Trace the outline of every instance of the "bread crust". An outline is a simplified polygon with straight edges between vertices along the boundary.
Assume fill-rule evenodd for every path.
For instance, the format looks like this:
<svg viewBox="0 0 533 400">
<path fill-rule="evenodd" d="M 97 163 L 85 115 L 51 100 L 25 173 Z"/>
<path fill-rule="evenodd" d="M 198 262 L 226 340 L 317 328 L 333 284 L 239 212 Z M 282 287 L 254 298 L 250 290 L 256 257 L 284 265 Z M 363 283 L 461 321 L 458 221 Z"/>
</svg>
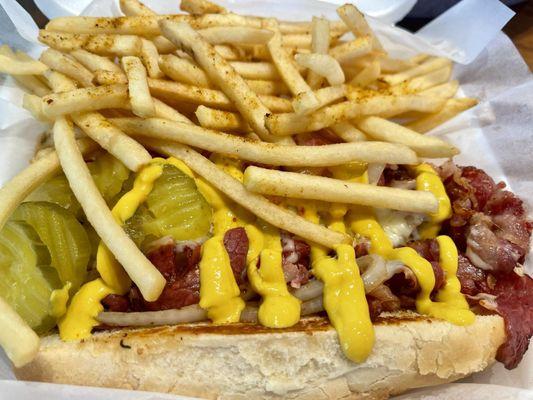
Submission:
<svg viewBox="0 0 533 400">
<path fill-rule="evenodd" d="M 14 371 L 18 379 L 90 386 L 98 386 L 172 393 L 210 399 L 384 399 L 412 388 L 434 385 L 452 381 L 484 369 L 494 362 L 496 350 L 505 338 L 503 319 L 498 316 L 478 316 L 474 324 L 464 327 L 410 313 L 383 316 L 375 323 L 376 343 L 371 355 L 363 365 L 351 362 L 342 355 L 335 331 L 323 317 L 306 318 L 290 329 L 272 330 L 255 325 L 243 324 L 220 326 L 202 324 L 136 329 L 123 329 L 99 332 L 83 342 L 63 342 L 55 335 L 45 337 L 36 359 L 30 364 Z"/>
</svg>

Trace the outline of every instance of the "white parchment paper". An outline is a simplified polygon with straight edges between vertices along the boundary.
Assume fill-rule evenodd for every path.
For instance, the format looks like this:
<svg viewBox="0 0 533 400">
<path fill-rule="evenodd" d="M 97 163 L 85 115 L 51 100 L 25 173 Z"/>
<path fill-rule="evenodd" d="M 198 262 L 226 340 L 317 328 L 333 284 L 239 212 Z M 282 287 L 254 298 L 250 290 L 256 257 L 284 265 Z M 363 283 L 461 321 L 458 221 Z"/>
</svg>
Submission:
<svg viewBox="0 0 533 400">
<path fill-rule="evenodd" d="M 497 0 L 465 0 L 439 17 L 415 35 L 390 25 L 402 18 L 417 0 L 359 0 L 354 2 L 371 17 L 370 22 L 391 54 L 401 57 L 407 57 L 421 51 L 448 57 L 459 63 L 455 66 L 454 77 L 460 80 L 462 94 L 480 99 L 479 105 L 436 129 L 432 134 L 442 136 L 457 145 L 463 152 L 456 159 L 456 163 L 474 165 L 484 169 L 497 180 L 502 180 L 525 201 L 531 214 L 533 207 L 533 173 L 530 167 L 530 158 L 533 152 L 533 80 L 530 71 L 511 42 L 500 30 L 514 13 Z M 0 185 L 22 169 L 32 156 L 39 137 L 47 127 L 34 120 L 21 106 L 22 92 L 11 78 L 0 75 Z M 507 371 L 499 364 L 467 379 L 468 383 L 453 384 L 430 390 L 417 391 L 416 399 L 453 399 L 465 395 L 472 399 L 486 399 L 489 392 L 492 398 L 532 399 L 533 386 L 533 351 L 529 351 L 517 370 Z M 16 382 L 4 354 L 0 354 L 0 399 L 115 399 L 179 399 L 184 397 L 102 389 L 77 388 L 72 386 Z M 253 0 L 224 0 L 219 2 L 233 11 L 298 20 L 307 19 L 314 15 L 322 15 L 337 20 L 335 8 L 342 0 L 333 0 L 329 3 L 313 0 L 272 0 L 260 2 Z M 36 42 L 37 28 L 28 14 L 13 0 L 0 0 L 0 44 L 5 43 L 38 57 L 43 48 Z M 48 17 L 79 14 L 101 16 L 118 15 L 119 9 L 115 1 L 105 0 L 36 0 L 37 4 Z M 144 2 L 160 13 L 178 13 L 177 0 L 148 0 Z M 533 262 L 529 259 L 525 264 L 529 272 L 533 272 Z"/>
</svg>

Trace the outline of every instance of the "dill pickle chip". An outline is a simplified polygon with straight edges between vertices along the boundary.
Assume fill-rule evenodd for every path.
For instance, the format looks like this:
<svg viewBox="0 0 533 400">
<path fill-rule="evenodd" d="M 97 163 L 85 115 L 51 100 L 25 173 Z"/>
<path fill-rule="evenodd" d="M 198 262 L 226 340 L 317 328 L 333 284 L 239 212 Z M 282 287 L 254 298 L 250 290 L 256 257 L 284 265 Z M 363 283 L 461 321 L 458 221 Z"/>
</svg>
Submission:
<svg viewBox="0 0 533 400">
<path fill-rule="evenodd" d="M 52 291 L 61 286 L 56 271 L 50 268 L 51 258 L 47 249 L 31 226 L 22 222 L 8 221 L 0 233 L 0 296 L 13 307 L 28 324 L 39 333 L 44 333 L 54 327 L 57 321 L 49 315 L 49 301 Z"/>
<path fill-rule="evenodd" d="M 91 252 L 91 247 L 87 233 L 83 227 L 73 214 L 54 203 L 42 202 L 27 202 L 21 204 L 13 214 L 12 220 L 25 222 L 33 227 L 42 241 L 47 247 L 51 257 L 51 266 L 55 268 L 63 285 L 69 281 L 72 285 L 72 292 L 76 291 L 85 281 L 87 273 L 87 266 Z"/>
<path fill-rule="evenodd" d="M 170 236 L 176 240 L 191 240 L 200 238 L 208 234 L 211 225 L 212 213 L 211 208 L 196 187 L 194 180 L 172 165 L 164 165 L 162 175 L 155 181 L 154 186 L 143 205 L 137 211 L 133 217 L 126 221 L 125 228 L 137 245 L 147 238 L 157 239 L 166 236 Z"/>
</svg>

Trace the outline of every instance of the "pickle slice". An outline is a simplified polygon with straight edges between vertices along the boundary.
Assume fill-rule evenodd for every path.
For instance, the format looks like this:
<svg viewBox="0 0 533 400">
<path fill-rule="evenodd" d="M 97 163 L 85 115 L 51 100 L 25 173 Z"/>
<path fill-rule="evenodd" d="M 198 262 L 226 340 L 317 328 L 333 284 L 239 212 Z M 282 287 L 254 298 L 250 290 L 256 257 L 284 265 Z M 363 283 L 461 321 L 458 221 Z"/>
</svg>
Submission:
<svg viewBox="0 0 533 400">
<path fill-rule="evenodd" d="M 212 212 L 211 208 L 196 187 L 194 180 L 172 165 L 164 165 L 162 174 L 155 182 L 152 190 L 145 202 L 130 219 L 126 221 L 125 228 L 135 242 L 139 245 L 143 240 L 160 238 L 166 236 L 170 236 L 176 240 L 193 240 L 205 236 L 209 231 L 211 223 Z"/>
<path fill-rule="evenodd" d="M 45 245 L 40 241 L 39 237 L 32 227 L 26 224 L 12 221 L 8 221 L 0 233 L 0 296 L 8 302 L 30 326 L 39 333 L 43 333 L 55 326 L 56 322 L 49 314 L 49 299 L 52 291 L 61 286 L 56 271 L 50 268 L 50 255 Z"/>
<path fill-rule="evenodd" d="M 85 281 L 87 273 L 87 266 L 91 252 L 91 248 L 88 236 L 84 228 L 70 212 L 56 204 L 45 202 L 27 202 L 20 205 L 12 216 L 12 220 L 25 222 L 33 227 L 50 252 L 51 260 L 51 266 L 56 269 L 58 275 L 63 285 L 69 281 L 72 285 L 71 292 L 75 292 Z"/>
</svg>

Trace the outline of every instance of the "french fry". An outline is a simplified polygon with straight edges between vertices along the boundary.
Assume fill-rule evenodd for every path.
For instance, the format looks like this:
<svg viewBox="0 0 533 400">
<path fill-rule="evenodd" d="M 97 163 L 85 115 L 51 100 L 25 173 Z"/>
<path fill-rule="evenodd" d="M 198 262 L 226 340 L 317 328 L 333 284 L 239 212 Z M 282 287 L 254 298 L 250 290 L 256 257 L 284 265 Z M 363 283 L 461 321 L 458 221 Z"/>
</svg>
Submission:
<svg viewBox="0 0 533 400">
<path fill-rule="evenodd" d="M 82 49 L 76 49 L 70 52 L 70 54 L 73 57 L 86 68 L 93 73 L 98 70 L 104 70 L 123 75 L 123 72 L 120 67 L 108 58 L 87 51 Z"/>
<path fill-rule="evenodd" d="M 438 201 L 432 193 L 423 191 L 409 190 L 351 182 L 319 176 L 315 176 L 306 174 L 273 170 L 250 166 L 244 171 L 244 186 L 250 191 L 261 194 L 303 199 L 317 200 L 335 203 L 353 204 L 418 213 L 431 213 L 438 210 Z"/>
<path fill-rule="evenodd" d="M 207 0 L 181 0 L 180 5 L 180 9 L 191 14 L 222 14 L 226 13 L 226 9 L 223 7 L 211 2 Z"/>
<path fill-rule="evenodd" d="M 338 61 L 332 57 L 326 54 L 315 54 L 296 54 L 295 59 L 298 64 L 303 67 L 308 68 L 316 74 L 326 78 L 330 85 L 339 85 L 345 82 L 345 78 L 344 73 Z"/>
<path fill-rule="evenodd" d="M 3 200 L 0 204 L 0 231 L 4 225 L 20 203 L 33 191 L 38 187 L 51 178 L 60 170 L 60 165 L 59 160 L 55 151 L 51 151 L 32 163 L 6 183 L 0 189 L 0 196 Z M 93 140 L 86 138 L 78 140 L 78 146 L 82 154 L 88 154 L 98 149 L 98 146 Z"/>
<path fill-rule="evenodd" d="M 459 83 L 457 80 L 453 80 L 446 83 L 439 85 L 433 87 L 422 91 L 419 94 L 427 96 L 433 96 L 438 97 L 449 98 L 454 97 L 459 87 Z"/>
<path fill-rule="evenodd" d="M 264 140 L 275 140 L 268 132 L 265 127 L 265 116 L 270 112 L 255 93 L 248 87 L 246 83 L 224 59 L 217 54 L 213 47 L 209 44 L 196 32 L 191 27 L 185 23 L 174 23 L 166 21 L 161 21 L 161 27 L 165 36 L 180 47 L 184 47 L 191 52 L 197 62 L 205 71 L 213 82 L 219 86 L 228 98 L 232 100 L 238 110 L 258 135 Z"/>
<path fill-rule="evenodd" d="M 161 70 L 159 66 L 159 55 L 157 49 L 152 41 L 145 39 L 141 39 L 142 44 L 141 49 L 140 57 L 146 69 L 148 76 L 152 78 L 163 78 L 164 74 Z"/>
<path fill-rule="evenodd" d="M 171 54 L 166 55 L 161 55 L 159 58 L 159 65 L 163 72 L 174 81 L 201 87 L 209 88 L 213 86 L 206 73 L 191 60 L 189 59 L 181 58 Z"/>
<path fill-rule="evenodd" d="M 91 17 L 79 16 L 61 17 L 51 20 L 45 27 L 46 31 L 85 34 L 106 34 L 135 35 L 149 37 L 161 35 L 159 21 L 165 20 L 172 22 L 187 22 L 195 29 L 202 29 L 217 26 L 238 26 L 258 28 L 263 28 L 267 27 L 269 19 L 260 17 L 244 16 L 233 14 L 205 14 L 197 16 L 178 14 L 180 15 L 146 15 L 119 17 Z M 298 34 L 311 32 L 311 24 L 307 22 L 286 22 L 280 21 L 279 28 L 282 34 Z M 333 33 L 340 35 L 347 31 L 345 24 L 340 22 L 332 22 L 330 28 Z"/>
<path fill-rule="evenodd" d="M 19 368 L 31 362 L 39 351 L 40 344 L 40 340 L 37 335 L 20 316 L 5 300 L 0 297 L 0 324 L 2 328 L 0 331 L 0 345 L 4 350 L 7 356 L 12 362 L 15 367 Z"/>
<path fill-rule="evenodd" d="M 131 138 L 127 136 L 100 114 L 96 112 L 91 112 L 87 113 L 72 114 L 71 117 L 75 124 L 83 130 L 87 135 L 98 143 L 103 148 L 122 162 L 129 169 L 135 172 L 140 170 L 140 168 L 150 162 L 151 157 L 144 147 Z"/>
<path fill-rule="evenodd" d="M 416 120 L 405 125 L 405 127 L 420 133 L 425 133 L 453 118 L 460 113 L 478 104 L 477 99 L 467 98 L 457 98 L 448 100 L 442 109 L 438 112 L 426 115 Z"/>
<path fill-rule="evenodd" d="M 230 61 L 234 61 L 242 59 L 241 55 L 234 47 L 226 45 L 215 45 L 214 48 L 217 53 L 223 58 L 226 60 Z"/>
<path fill-rule="evenodd" d="M 94 80 L 97 84 L 102 85 L 128 84 L 128 79 L 122 71 L 118 73 L 117 72 L 113 72 L 106 70 L 97 70 L 93 72 L 94 76 Z"/>
<path fill-rule="evenodd" d="M 42 62 L 52 69 L 57 71 L 79 82 L 84 87 L 89 87 L 94 86 L 93 83 L 94 75 L 86 68 L 81 64 L 65 54 L 53 49 L 49 48 L 42 53 L 40 59 Z"/>
<path fill-rule="evenodd" d="M 59 72 L 51 70 L 49 70 L 43 74 L 48 84 L 52 89 L 54 93 L 66 92 L 78 89 L 79 85 L 78 83 L 69 78 L 65 75 Z"/>
<path fill-rule="evenodd" d="M 31 75 L 12 75 L 15 81 L 30 92 L 38 96 L 43 96 L 51 92 L 50 90 L 46 84 L 45 84 L 35 76 Z M 15 54 L 7 45 L 2 45 L 0 48 L 0 55 L 2 55 L 13 58 L 13 57 L 18 59 L 23 62 L 32 60 L 28 55 L 27 57 L 24 53 L 18 52 Z"/>
<path fill-rule="evenodd" d="M 337 13 L 342 20 L 349 28 L 356 37 L 367 36 L 371 38 L 372 44 L 372 48 L 381 52 L 385 52 L 381 44 L 376 36 L 368 24 L 364 16 L 354 5 L 350 4 L 345 4 L 337 9 Z"/>
<path fill-rule="evenodd" d="M 214 27 L 197 30 L 207 42 L 214 45 L 219 44 L 250 45 L 264 45 L 271 39 L 274 33 L 271 30 L 265 29 L 234 26 L 236 27 L 228 27 L 221 26 L 217 27 Z"/>
<path fill-rule="evenodd" d="M 312 34 L 286 34 L 282 36 L 282 43 L 284 47 L 291 48 L 295 48 L 299 50 L 312 48 L 312 41 L 313 39 Z M 328 46 L 329 48 L 329 43 L 335 43 L 338 39 L 340 35 L 335 32 L 333 33 L 328 33 L 329 36 Z M 327 49 L 325 53 L 321 54 L 327 54 Z M 322 40 L 327 40 L 327 37 Z"/>
<path fill-rule="evenodd" d="M 286 85 L 281 81 L 259 80 L 245 80 L 250 89 L 259 95 L 288 95 L 290 92 Z"/>
<path fill-rule="evenodd" d="M 434 112 L 440 109 L 444 105 L 445 99 L 416 95 L 404 95 L 400 96 L 380 95 L 374 95 L 374 96 L 346 101 L 323 108 L 308 116 L 301 116 L 295 113 L 272 114 L 266 117 L 266 125 L 271 133 L 278 135 L 291 135 L 302 133 L 315 131 L 326 128 L 341 122 L 367 115 L 381 115 L 387 113 L 400 114 L 404 112 L 413 110 L 427 112 Z"/>
<path fill-rule="evenodd" d="M 98 235 L 118 261 L 124 268 L 132 280 L 139 288 L 144 298 L 148 301 L 154 301 L 158 299 L 166 283 L 165 279 L 157 269 L 143 254 L 140 250 L 117 223 L 95 184 L 87 166 L 75 142 L 73 126 L 63 117 L 59 117 L 56 121 L 53 128 L 54 138 L 57 154 L 64 172 L 71 188 L 82 207 L 89 221 L 96 231 Z"/>
<path fill-rule="evenodd" d="M 130 101 L 133 113 L 141 117 L 150 117 L 155 115 L 155 110 L 147 80 L 147 75 L 146 70 L 141 61 L 138 57 L 128 56 L 121 59 L 122 66 L 128 79 L 128 88 Z"/>
<path fill-rule="evenodd" d="M 426 74 L 441 68 L 451 66 L 451 60 L 441 57 L 437 58 L 433 58 L 423 62 L 423 63 L 414 67 L 400 72 L 395 74 L 388 75 L 384 75 L 381 79 L 390 85 L 396 85 L 402 82 L 416 77 L 421 75 Z"/>
<path fill-rule="evenodd" d="M 120 0 L 119 4 L 120 8 L 124 15 L 128 16 L 145 15 L 153 15 L 156 13 L 138 0 Z"/>
<path fill-rule="evenodd" d="M 238 136 L 230 135 L 185 123 L 175 122 L 163 119 L 153 118 L 149 119 L 131 118 L 114 118 L 109 121 L 129 135 L 155 138 L 169 141 L 178 142 L 213 152 L 232 155 L 242 159 L 254 162 L 272 165 L 297 166 L 324 166 L 339 165 L 354 161 L 358 161 L 374 163 L 389 163 L 412 164 L 417 162 L 416 154 L 404 146 L 387 143 L 373 142 L 344 143 L 319 146 L 287 146 L 261 142 L 251 142 Z"/>
<path fill-rule="evenodd" d="M 408 146 L 416 152 L 420 157 L 435 158 L 448 158 L 458 154 L 459 150 L 452 145 L 436 137 L 426 136 L 420 134 L 412 130 L 395 123 L 379 117 L 372 116 L 359 119 L 355 125 L 373 139 L 386 141 L 401 144 Z"/>
<path fill-rule="evenodd" d="M 319 102 L 309 86 L 300 74 L 293 61 L 282 46 L 282 37 L 280 32 L 276 31 L 275 35 L 267 44 L 272 60 L 278 71 L 282 79 L 295 97 L 292 103 L 296 113 L 301 114 L 306 114 L 315 110 L 319 107 Z"/>
<path fill-rule="evenodd" d="M 183 84 L 178 82 L 148 78 L 148 83 L 152 96 L 164 99 L 200 105 L 201 104 L 211 107 L 226 110 L 236 110 L 236 106 L 223 92 L 218 90 Z M 291 101 L 280 97 L 265 95 L 258 96 L 261 101 L 267 108 L 273 112 L 286 112 L 292 110 Z"/>
<path fill-rule="evenodd" d="M 94 111 L 109 108 L 130 108 L 129 102 L 127 85 L 111 85 L 78 89 L 66 92 L 50 94 L 42 98 L 43 106 L 43 112 L 47 118 L 54 118 L 62 115 L 80 112 Z"/>
<path fill-rule="evenodd" d="M 398 85 L 391 87 L 392 93 L 416 92 L 420 92 L 435 86 L 446 83 L 449 79 L 451 75 L 451 66 L 443 67 L 423 75 L 418 76 L 412 79 L 405 81 Z"/>
<path fill-rule="evenodd" d="M 24 93 L 23 98 L 22 107 L 31 113 L 34 118 L 42 122 L 51 122 L 53 121 L 47 118 L 42 109 L 42 101 L 41 97 L 28 93 Z"/>
<path fill-rule="evenodd" d="M 105 56 L 113 56 L 136 55 L 140 53 L 142 44 L 141 40 L 138 36 L 130 35 L 102 34 L 93 35 L 87 34 L 74 34 L 63 32 L 50 32 L 42 29 L 39 33 L 39 41 L 54 49 L 65 52 L 70 52 L 77 49 L 84 49 L 92 53 Z"/>
<path fill-rule="evenodd" d="M 153 98 L 155 110 L 156 117 L 178 122 L 188 123 L 192 124 L 192 122 L 185 116 L 172 107 L 157 99 Z"/>
<path fill-rule="evenodd" d="M 44 73 L 48 68 L 48 66 L 42 62 L 36 60 L 30 61 L 22 61 L 17 59 L 13 55 L 13 57 L 2 54 L 0 54 L 0 73 L 3 73 L 13 75 L 40 75 Z"/>
<path fill-rule="evenodd" d="M 252 62 L 234 61 L 229 63 L 235 70 L 241 76 L 246 79 L 257 80 L 269 80 L 273 81 L 280 80 L 281 78 L 276 68 L 273 63 L 267 62 Z"/>
<path fill-rule="evenodd" d="M 383 73 L 390 74 L 397 73 L 416 66 L 416 63 L 410 60 L 398 59 L 387 57 L 380 57 L 379 60 L 380 64 L 380 68 Z"/>
<path fill-rule="evenodd" d="M 356 142 L 363 141 L 367 140 L 366 135 L 358 129 L 350 122 L 341 122 L 330 127 L 330 128 L 333 133 L 342 139 L 346 142 Z"/>
<path fill-rule="evenodd" d="M 351 85 L 357 85 L 355 86 L 365 87 L 377 80 L 380 74 L 381 70 L 381 63 L 377 60 L 373 60 L 370 64 L 366 66 L 356 75 L 354 77 L 350 82 Z"/>
<path fill-rule="evenodd" d="M 311 44 L 311 54 L 328 54 L 330 43 L 330 25 L 328 19 L 313 17 L 312 21 Z M 319 89 L 323 81 L 323 77 L 310 70 L 307 76 L 307 82 L 312 89 Z"/>
<path fill-rule="evenodd" d="M 200 105 L 196 110 L 195 114 L 201 126 L 205 128 L 226 132 L 226 131 L 235 132 L 250 132 L 251 130 L 250 126 L 242 118 L 239 114 L 227 111 L 219 110 Z"/>
<path fill-rule="evenodd" d="M 235 202 L 271 225 L 295 234 L 303 238 L 330 248 L 341 243 L 351 243 L 351 237 L 328 229 L 320 225 L 314 224 L 297 215 L 270 202 L 262 196 L 247 191 L 241 183 L 220 169 L 210 161 L 190 148 L 179 144 L 152 141 L 146 141 L 150 147 L 165 154 L 176 157 L 181 160 L 195 172 Z"/>
<path fill-rule="evenodd" d="M 345 64 L 353 62 L 355 58 L 356 59 L 362 56 L 366 55 L 370 53 L 372 49 L 372 40 L 368 37 L 364 36 L 348 42 L 340 44 L 334 47 L 329 50 L 329 55 L 336 59 L 340 64 Z"/>
</svg>

